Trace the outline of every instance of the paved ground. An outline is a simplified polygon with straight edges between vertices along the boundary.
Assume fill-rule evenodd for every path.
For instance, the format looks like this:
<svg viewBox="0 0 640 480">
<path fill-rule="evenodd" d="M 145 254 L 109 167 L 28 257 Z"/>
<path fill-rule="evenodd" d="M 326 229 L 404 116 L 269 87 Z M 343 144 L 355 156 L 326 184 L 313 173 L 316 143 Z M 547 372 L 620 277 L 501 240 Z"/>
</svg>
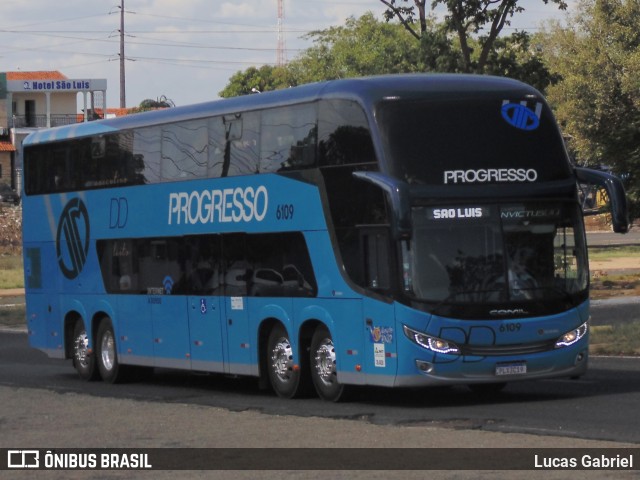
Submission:
<svg viewBox="0 0 640 480">
<path fill-rule="evenodd" d="M 46 390 L 0 387 L 0 421 L 3 433 L 0 437 L 0 448 L 163 448 L 212 448 L 221 447 L 258 448 L 271 447 L 295 449 L 299 447 L 368 448 L 380 449 L 379 456 L 390 455 L 385 448 L 545 448 L 575 448 L 576 456 L 588 448 L 637 448 L 638 445 L 546 436 L 437 428 L 429 425 L 375 425 L 365 421 L 292 416 L 265 415 L 255 411 L 234 411 L 204 406 L 112 398 L 104 398 L 72 393 L 61 394 Z M 628 479 L 637 478 L 637 471 L 524 471 L 305 471 L 285 471 L 292 459 L 282 452 L 282 471 L 239 471 L 177 472 L 165 471 L 143 472 L 77 472 L 69 471 L 1 472 L 2 479 L 38 479 L 133 478 L 166 479 L 182 478 L 267 479 L 355 479 L 372 480 L 393 478 L 404 479 L 500 479 L 553 480 Z"/>
<path fill-rule="evenodd" d="M 18 289 L 0 289 L 0 297 L 13 297 L 24 296 L 25 292 L 24 289 L 20 288 Z"/>
</svg>

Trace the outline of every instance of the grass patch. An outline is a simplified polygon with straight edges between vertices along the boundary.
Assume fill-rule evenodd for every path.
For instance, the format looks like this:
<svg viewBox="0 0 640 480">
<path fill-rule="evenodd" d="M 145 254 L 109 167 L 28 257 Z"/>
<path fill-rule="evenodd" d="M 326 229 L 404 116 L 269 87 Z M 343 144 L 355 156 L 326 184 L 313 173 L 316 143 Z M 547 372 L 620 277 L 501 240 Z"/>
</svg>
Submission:
<svg viewBox="0 0 640 480">
<path fill-rule="evenodd" d="M 591 247 L 588 252 L 589 256 L 589 260 L 596 261 L 604 261 L 615 258 L 635 257 L 640 256 L 640 245 L 635 245 L 631 246 L 623 246 L 619 247 L 615 246 L 610 246 L 597 248 Z"/>
<path fill-rule="evenodd" d="M 602 355 L 623 355 L 636 356 L 640 355 L 640 322 L 633 322 L 618 325 L 594 326 L 590 328 L 590 353 Z"/>
<path fill-rule="evenodd" d="M 22 257 L 19 255 L 0 255 L 0 272 L 3 272 L 0 276 L 0 289 L 23 288 L 24 286 L 24 278 Z"/>
</svg>

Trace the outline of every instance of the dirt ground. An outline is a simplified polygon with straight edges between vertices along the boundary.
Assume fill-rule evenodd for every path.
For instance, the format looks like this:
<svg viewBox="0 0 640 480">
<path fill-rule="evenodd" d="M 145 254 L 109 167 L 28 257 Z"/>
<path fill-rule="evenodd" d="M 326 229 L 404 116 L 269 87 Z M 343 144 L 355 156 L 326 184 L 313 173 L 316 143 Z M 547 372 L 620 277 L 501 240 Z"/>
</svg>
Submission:
<svg viewBox="0 0 640 480">
<path fill-rule="evenodd" d="M 590 295 L 592 299 L 601 299 L 624 296 L 640 296 L 640 256 L 633 257 L 613 258 L 600 261 L 593 260 L 589 262 L 591 276 L 591 286 Z"/>
<path fill-rule="evenodd" d="M 608 271 L 631 270 L 635 269 L 640 270 L 640 256 L 636 257 L 614 258 L 602 261 L 590 261 L 589 263 L 591 272 L 600 271 Z"/>
</svg>

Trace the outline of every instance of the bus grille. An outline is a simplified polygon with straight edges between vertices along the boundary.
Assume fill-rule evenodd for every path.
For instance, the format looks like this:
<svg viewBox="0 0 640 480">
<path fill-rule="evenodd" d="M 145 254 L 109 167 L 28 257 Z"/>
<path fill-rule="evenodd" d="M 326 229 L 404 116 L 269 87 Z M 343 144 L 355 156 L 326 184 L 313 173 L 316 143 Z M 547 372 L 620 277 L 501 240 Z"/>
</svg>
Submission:
<svg viewBox="0 0 640 480">
<path fill-rule="evenodd" d="M 554 350 L 556 341 L 554 340 L 548 341 L 524 344 L 502 345 L 464 345 L 460 346 L 462 355 L 475 356 L 507 356 L 533 354 Z"/>
</svg>

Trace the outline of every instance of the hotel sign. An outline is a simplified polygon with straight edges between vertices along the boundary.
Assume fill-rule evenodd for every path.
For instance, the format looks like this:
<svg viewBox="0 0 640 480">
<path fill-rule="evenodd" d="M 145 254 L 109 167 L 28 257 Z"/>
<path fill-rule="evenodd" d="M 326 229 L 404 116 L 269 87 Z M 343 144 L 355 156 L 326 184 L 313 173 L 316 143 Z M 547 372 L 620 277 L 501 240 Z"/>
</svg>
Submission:
<svg viewBox="0 0 640 480">
<path fill-rule="evenodd" d="M 35 79 L 33 80 L 17 80 L 7 81 L 7 91 L 12 92 L 77 92 L 103 90 L 107 90 L 107 83 L 106 79 L 60 79 L 50 80 L 52 79 L 40 80 Z"/>
</svg>

